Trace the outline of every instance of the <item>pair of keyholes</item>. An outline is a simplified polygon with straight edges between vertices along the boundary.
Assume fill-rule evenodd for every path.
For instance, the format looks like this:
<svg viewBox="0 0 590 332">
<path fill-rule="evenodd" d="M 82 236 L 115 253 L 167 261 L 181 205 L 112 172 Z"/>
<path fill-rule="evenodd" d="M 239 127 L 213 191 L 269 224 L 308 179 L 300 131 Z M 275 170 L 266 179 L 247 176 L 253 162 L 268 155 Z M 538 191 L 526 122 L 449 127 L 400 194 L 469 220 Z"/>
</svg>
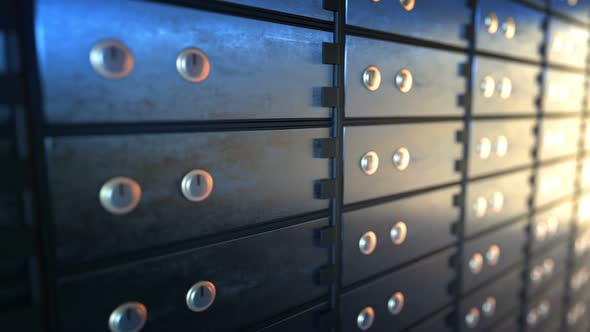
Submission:
<svg viewBox="0 0 590 332">
<path fill-rule="evenodd" d="M 121 42 L 114 40 L 106 40 L 98 43 L 93 47 L 90 53 L 90 62 L 95 71 L 106 78 L 115 80 L 124 78 L 130 75 L 135 66 L 135 59 L 133 54 L 129 48 Z M 181 77 L 190 82 L 197 83 L 203 82 L 209 76 L 210 70 L 210 63 L 208 58 L 204 52 L 196 48 L 186 48 L 177 56 L 176 63 L 176 68 Z"/>
</svg>

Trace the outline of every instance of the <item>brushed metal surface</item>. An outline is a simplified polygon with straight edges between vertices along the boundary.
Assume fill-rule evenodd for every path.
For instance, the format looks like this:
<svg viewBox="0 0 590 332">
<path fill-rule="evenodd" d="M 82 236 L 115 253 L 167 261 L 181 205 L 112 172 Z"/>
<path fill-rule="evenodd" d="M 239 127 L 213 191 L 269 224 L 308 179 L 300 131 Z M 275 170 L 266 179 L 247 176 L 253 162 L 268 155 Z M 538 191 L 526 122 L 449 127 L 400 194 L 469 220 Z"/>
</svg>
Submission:
<svg viewBox="0 0 590 332">
<path fill-rule="evenodd" d="M 524 314 L 527 315 L 532 309 L 537 308 L 542 301 L 548 301 L 550 309 L 546 316 L 538 320 L 538 324 L 531 326 L 525 323 L 525 327 L 524 331 L 530 332 L 543 331 L 555 331 L 555 326 L 560 326 L 563 303 L 564 283 L 560 282 L 557 282 L 546 288 L 543 293 L 530 298 Z"/>
<path fill-rule="evenodd" d="M 522 310 L 521 309 L 517 309 L 515 310 L 514 310 L 517 314 L 504 319 L 494 326 L 488 331 L 493 332 L 519 332 L 521 331 L 520 324 L 520 316 L 517 315 L 520 314 Z"/>
<path fill-rule="evenodd" d="M 590 33 L 584 28 L 579 26 L 557 18 L 552 17 L 549 21 L 547 53 L 547 59 L 549 63 L 557 64 L 581 68 L 585 68 Z"/>
<path fill-rule="evenodd" d="M 58 301 L 60 332 L 80 331 L 80 326 L 84 326 L 85 331 L 104 331 L 110 312 L 120 304 L 129 301 L 141 301 L 149 311 L 145 331 L 184 331 L 188 325 L 203 332 L 234 330 L 262 321 L 291 308 L 327 295 L 330 287 L 318 285 L 315 280 L 317 269 L 329 262 L 329 249 L 318 247 L 315 238 L 317 230 L 328 225 L 328 219 L 322 219 L 222 243 L 94 272 L 61 279 L 58 283 L 59 296 Z M 217 292 L 215 303 L 206 311 L 199 313 L 191 312 L 184 303 L 187 290 L 198 280 L 209 280 L 215 283 Z M 84 303 L 84 310 L 80 310 L 80 303 Z M 267 302 L 272 298 L 272 306 Z"/>
<path fill-rule="evenodd" d="M 459 219 L 459 209 L 453 206 L 453 196 L 460 193 L 459 187 L 441 190 L 408 198 L 385 204 L 344 213 L 343 218 L 342 278 L 345 285 L 358 281 L 444 247 L 453 243 L 456 239 L 452 232 L 452 227 Z M 359 249 L 359 238 L 368 231 L 373 231 L 377 237 L 377 247 L 370 255 L 364 255 Z M 399 221 L 403 221 L 407 226 L 408 234 L 404 242 L 399 245 L 393 243 L 390 236 L 391 229 Z"/>
<path fill-rule="evenodd" d="M 590 1 L 586 0 L 549 0 L 549 5 L 552 10 L 559 13 L 563 14 L 580 21 L 584 23 L 590 23 Z"/>
<path fill-rule="evenodd" d="M 531 249 L 533 252 L 537 252 L 541 249 L 554 242 L 560 240 L 565 239 L 570 233 L 572 225 L 573 202 L 566 202 L 541 213 L 537 212 L 533 217 L 531 225 L 531 234 L 530 239 Z M 535 238 L 535 227 L 540 223 L 547 225 L 548 222 L 554 222 L 551 220 L 556 220 L 558 223 L 558 227 L 556 233 L 552 235 L 548 234 L 543 238 Z"/>
<path fill-rule="evenodd" d="M 344 204 L 395 194 L 402 192 L 460 180 L 460 173 L 455 171 L 455 160 L 461 160 L 461 145 L 455 141 L 457 131 L 462 129 L 459 122 L 415 124 L 346 127 L 344 141 Z M 380 159 L 379 169 L 374 175 L 368 176 L 361 171 L 360 164 L 361 158 L 366 151 L 376 151 Z M 403 171 L 398 171 L 392 161 L 393 154 L 399 147 L 405 147 L 410 151 L 411 159 L 409 167 Z"/>
<path fill-rule="evenodd" d="M 56 236 L 57 257 L 60 264 L 71 264 L 145 249 L 231 230 L 241 229 L 279 218 L 327 209 L 329 201 L 314 199 L 313 189 L 315 180 L 329 177 L 329 160 L 313 158 L 313 139 L 329 136 L 328 128 L 272 131 L 159 134 L 128 136 L 65 137 L 47 140 L 48 169 Z M 103 183 L 114 176 L 132 176 L 143 188 L 142 198 L 137 208 L 129 215 L 115 216 L 103 210 L 98 199 L 98 192 Z M 186 172 L 196 168 L 208 170 L 216 183 L 210 197 L 201 202 L 189 202 L 181 193 L 180 183 Z"/>
<path fill-rule="evenodd" d="M 300 118 L 327 118 L 330 114 L 329 109 L 321 107 L 320 88 L 332 85 L 332 66 L 322 64 L 322 42 L 332 42 L 331 33 L 308 29 L 147 2 L 107 0 L 103 1 L 41 0 L 36 2 L 36 37 L 46 120 L 51 123 L 95 123 L 161 121 Z M 89 52 L 94 44 L 105 39 L 117 39 L 127 45 L 135 57 L 135 68 L 128 78 L 120 80 L 107 80 L 94 72 L 89 62 Z M 175 64 L 177 55 L 186 47 L 196 47 L 208 56 L 211 66 L 209 77 L 201 83 L 192 83 L 185 80 L 176 72 Z"/>
<path fill-rule="evenodd" d="M 490 57 L 476 56 L 474 66 L 476 72 L 473 89 L 473 115 L 480 115 L 528 114 L 534 114 L 537 108 L 536 104 L 536 100 L 541 94 L 538 78 L 541 73 L 541 69 L 537 66 L 494 59 Z M 504 78 L 510 79 L 512 83 L 511 95 L 507 98 L 502 98 L 496 90 L 493 96 L 489 98 L 484 97 L 481 87 L 481 83 L 486 75 L 492 77 L 497 85 Z"/>
<path fill-rule="evenodd" d="M 560 157 L 573 156 L 577 153 L 580 128 L 580 119 L 546 119 L 541 122 L 541 140 L 539 148 L 539 160 L 546 160 Z"/>
<path fill-rule="evenodd" d="M 461 0 L 447 0 L 443 2 L 436 0 L 425 0 L 415 1 L 415 7 L 410 11 L 406 11 L 398 1 L 391 1 L 347 0 L 347 24 L 364 28 L 421 39 L 463 47 L 467 47 L 467 40 L 465 36 L 465 28 L 470 20 L 470 12 L 466 3 Z"/>
<path fill-rule="evenodd" d="M 320 326 L 319 321 L 322 314 L 329 310 L 329 305 L 325 302 L 310 309 L 306 310 L 286 319 L 282 320 L 267 327 L 257 330 L 257 332 L 299 332 L 303 331 L 316 332 L 326 331 Z"/>
<path fill-rule="evenodd" d="M 574 191 L 574 183 L 576 176 L 576 163 L 574 159 L 569 161 L 540 167 L 537 173 L 537 189 L 535 199 L 535 206 L 539 207 L 551 202 L 557 200 L 573 193 Z"/>
<path fill-rule="evenodd" d="M 525 259 L 525 252 L 526 234 L 525 230 L 528 220 L 524 219 L 478 238 L 466 241 L 463 262 L 463 292 L 465 293 L 483 284 L 491 279 L 504 273 L 507 268 Z M 472 273 L 469 269 L 468 262 L 471 256 L 477 252 L 485 256 L 487 250 L 491 245 L 496 245 L 501 249 L 500 258 L 497 264 L 493 266 L 484 263 L 483 269 L 477 274 Z"/>
<path fill-rule="evenodd" d="M 472 235 L 496 226 L 513 218 L 527 214 L 528 210 L 528 203 L 531 192 L 530 179 L 532 172 L 528 170 L 507 175 L 471 182 L 469 184 L 467 188 L 466 209 L 466 217 L 465 234 Z M 478 198 L 482 197 L 487 200 L 491 200 L 496 192 L 502 193 L 503 197 L 503 208 L 499 211 L 494 211 L 488 202 L 485 215 L 479 217 L 475 208 Z"/>
<path fill-rule="evenodd" d="M 519 309 L 520 303 L 520 295 L 522 291 L 523 279 L 523 269 L 517 268 L 496 280 L 464 298 L 461 302 L 461 306 L 460 310 L 462 319 L 460 323 L 460 327 L 461 331 L 489 331 L 490 326 L 497 322 L 499 318 L 503 317 Z M 463 319 L 471 308 L 477 308 L 480 312 L 480 318 L 478 323 L 474 328 L 469 328 Z M 496 303 L 495 308 L 492 314 L 487 315 L 482 312 L 482 306 L 488 297 L 493 297 Z"/>
<path fill-rule="evenodd" d="M 413 327 L 408 330 L 410 332 L 429 332 L 433 331 L 442 332 L 450 332 L 454 330 L 450 322 L 452 319 L 454 313 L 451 309 L 447 309 L 438 314 L 430 317 L 425 321 Z"/>
<path fill-rule="evenodd" d="M 450 258 L 455 252 L 454 248 L 435 255 L 374 281 L 342 294 L 341 306 L 342 310 L 341 315 L 342 332 L 358 331 L 357 322 L 357 315 L 364 307 L 371 306 L 375 311 L 375 321 L 370 331 L 400 331 L 409 326 L 413 323 L 449 303 L 452 299 L 449 289 L 450 283 L 456 275 L 450 265 Z M 403 311 L 397 315 L 392 315 L 388 312 L 387 305 L 389 297 L 397 291 L 404 292 L 405 302 Z"/>
<path fill-rule="evenodd" d="M 543 98 L 543 112 L 580 112 L 583 108 L 582 104 L 584 97 L 584 76 L 580 74 L 552 69 L 544 72 L 545 92 Z"/>
<path fill-rule="evenodd" d="M 464 54 L 437 50 L 409 45 L 352 36 L 346 36 L 346 91 L 345 112 L 347 117 L 384 117 L 407 116 L 461 116 L 464 110 L 458 101 L 459 96 L 465 93 L 465 78 L 460 75 L 460 65 L 466 63 L 467 59 Z M 379 69 L 381 76 L 381 86 L 375 91 L 370 91 L 363 83 L 364 70 L 373 65 Z M 399 91 L 395 84 L 396 74 L 405 69 L 409 70 L 413 78 L 412 89 L 406 93 Z"/>
<path fill-rule="evenodd" d="M 472 177 L 497 172 L 511 168 L 532 165 L 533 161 L 533 151 L 536 142 L 536 138 L 534 132 L 535 120 L 477 120 L 470 123 L 472 133 L 470 136 L 471 141 L 469 155 L 469 176 Z M 492 149 L 490 155 L 484 159 L 478 154 L 478 146 L 480 141 L 485 138 L 489 139 L 492 144 Z M 500 136 L 507 138 L 507 149 L 505 154 L 498 154 L 494 146 Z"/>
<path fill-rule="evenodd" d="M 476 49 L 483 51 L 533 60 L 541 61 L 541 48 L 544 36 L 542 27 L 543 19 L 543 13 L 521 4 L 506 0 L 483 0 L 479 2 L 477 10 L 476 34 L 477 42 Z M 501 26 L 508 18 L 512 18 L 516 24 L 516 35 L 511 39 L 507 39 L 502 32 Z M 485 23 L 485 18 L 490 13 L 495 13 L 499 22 L 499 26 L 498 31 L 494 34 L 488 33 Z"/>
<path fill-rule="evenodd" d="M 553 272 L 549 274 L 544 273 L 541 279 L 538 283 L 534 283 L 529 280 L 526 291 L 529 296 L 532 296 L 539 293 L 548 288 L 548 286 L 563 279 L 567 264 L 568 256 L 568 242 L 563 241 L 546 251 L 538 253 L 533 253 L 530 258 L 529 268 L 526 273 L 526 277 L 530 279 L 530 271 L 536 266 L 543 266 L 543 264 L 546 260 L 550 260 L 554 263 L 553 268 Z"/>
<path fill-rule="evenodd" d="M 219 0 L 221 1 L 240 4 L 278 11 L 296 15 L 305 16 L 328 21 L 332 21 L 334 13 L 323 9 L 323 0 L 283 0 L 279 1 L 273 0 Z"/>
</svg>

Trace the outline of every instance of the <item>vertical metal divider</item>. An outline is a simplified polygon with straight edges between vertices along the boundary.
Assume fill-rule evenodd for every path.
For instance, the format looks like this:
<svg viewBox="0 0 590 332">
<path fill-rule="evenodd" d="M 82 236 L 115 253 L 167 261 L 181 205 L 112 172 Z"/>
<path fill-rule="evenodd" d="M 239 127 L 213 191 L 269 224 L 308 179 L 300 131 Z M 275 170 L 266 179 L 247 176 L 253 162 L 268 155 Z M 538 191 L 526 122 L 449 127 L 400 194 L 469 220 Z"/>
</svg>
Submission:
<svg viewBox="0 0 590 332">
<path fill-rule="evenodd" d="M 38 67 L 35 37 L 35 0 L 18 1 L 18 15 L 21 34 L 19 41 L 24 79 L 25 95 L 24 109 L 26 117 L 26 123 L 29 154 L 31 159 L 32 169 L 31 189 L 34 206 L 34 211 L 30 211 L 36 228 L 36 242 L 38 253 L 40 269 L 38 279 L 40 290 L 42 309 L 41 315 L 43 331 L 58 331 L 56 319 L 57 315 L 56 296 L 56 281 L 55 258 L 53 240 L 53 230 L 51 222 L 49 190 L 47 181 L 45 152 L 44 147 L 44 127 L 45 121 L 42 110 L 42 95 Z"/>
<path fill-rule="evenodd" d="M 545 5 L 542 27 L 543 33 L 543 43 L 540 49 L 541 57 L 541 69 L 538 80 L 539 88 L 539 94 L 536 103 L 537 108 L 536 112 L 534 132 L 535 138 L 535 143 L 531 152 L 533 157 L 533 164 L 531 172 L 530 191 L 528 206 L 527 231 L 526 241 L 524 251 L 524 266 L 521 298 L 522 298 L 521 308 L 520 327 L 523 331 L 526 325 L 526 310 L 529 303 L 527 288 L 530 281 L 528 277 L 528 272 L 531 266 L 531 255 L 532 241 L 534 234 L 533 225 L 533 221 L 535 214 L 535 205 L 538 182 L 537 176 L 540 163 L 539 158 L 540 148 L 542 137 L 542 127 L 544 107 L 545 84 L 547 68 L 547 61 L 548 35 L 550 11 L 548 1 Z"/>
<path fill-rule="evenodd" d="M 332 201 L 331 208 L 332 219 L 331 224 L 335 227 L 336 235 L 334 250 L 334 262 L 336 270 L 336 277 L 334 281 L 331 302 L 331 307 L 335 315 L 335 319 L 332 331 L 337 332 L 341 330 L 341 305 L 342 273 L 342 231 L 343 197 L 344 184 L 343 175 L 344 153 L 344 130 L 343 126 L 344 114 L 345 90 L 345 54 L 346 42 L 345 35 L 346 13 L 346 0 L 337 0 L 337 5 L 338 9 L 334 15 L 334 43 L 339 44 L 338 53 L 338 63 L 335 67 L 334 80 L 338 89 L 338 99 L 337 106 L 334 110 L 332 117 L 333 119 L 332 134 L 336 139 L 336 156 L 332 162 L 333 179 L 335 179 L 336 191 L 335 197 Z"/>
<path fill-rule="evenodd" d="M 461 175 L 460 214 L 459 221 L 455 229 L 457 237 L 457 251 L 454 263 L 456 275 L 456 283 L 454 289 L 454 305 L 455 309 L 454 320 L 454 331 L 461 331 L 463 318 L 460 309 L 463 291 L 463 265 L 466 257 L 464 257 L 465 227 L 468 206 L 467 195 L 469 160 L 470 143 L 474 88 L 476 71 L 475 52 L 477 41 L 477 16 L 478 0 L 471 0 L 466 3 L 471 8 L 471 14 L 470 23 L 467 28 L 468 49 L 467 54 L 467 64 L 465 68 L 466 86 L 464 100 L 463 131 L 460 136 L 463 148 Z"/>
</svg>

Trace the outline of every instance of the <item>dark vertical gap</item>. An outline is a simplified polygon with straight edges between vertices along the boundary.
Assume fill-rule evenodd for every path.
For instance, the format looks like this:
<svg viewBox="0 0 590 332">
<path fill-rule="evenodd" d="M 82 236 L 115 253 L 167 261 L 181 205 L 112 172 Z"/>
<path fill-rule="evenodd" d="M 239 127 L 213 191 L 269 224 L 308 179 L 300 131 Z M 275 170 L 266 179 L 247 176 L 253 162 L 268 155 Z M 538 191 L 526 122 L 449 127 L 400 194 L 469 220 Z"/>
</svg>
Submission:
<svg viewBox="0 0 590 332">
<path fill-rule="evenodd" d="M 29 152 L 32 168 L 30 183 L 32 195 L 32 205 L 35 211 L 31 211 L 34 230 L 34 237 L 39 263 L 38 279 L 40 283 L 42 311 L 40 315 L 42 320 L 42 329 L 46 331 L 57 331 L 55 320 L 57 316 L 55 301 L 55 259 L 53 251 L 53 231 L 51 225 L 50 210 L 47 181 L 45 172 L 46 168 L 42 129 L 45 122 L 42 111 L 42 96 L 37 61 L 37 51 L 35 41 L 35 33 L 34 0 L 15 1 L 18 7 L 18 23 L 21 34 L 19 39 L 22 69 L 24 80 L 24 110 L 27 121 L 26 125 Z"/>
<path fill-rule="evenodd" d="M 550 15 L 548 1 L 546 1 L 542 27 L 544 36 L 542 45 L 540 49 L 541 55 L 541 70 L 538 82 L 539 86 L 539 93 L 537 103 L 535 131 L 535 144 L 533 148 L 533 161 L 529 205 L 529 211 L 526 242 L 525 247 L 525 257 L 524 261 L 525 267 L 525 272 L 523 276 L 523 285 L 520 324 L 522 330 L 525 330 L 527 309 L 530 299 L 527 291 L 529 287 L 528 271 L 532 268 L 532 244 L 534 233 L 533 222 L 536 210 L 535 205 L 538 182 L 538 171 L 541 164 L 539 158 L 541 147 L 543 128 L 542 124 L 543 120 L 545 88 L 548 67 L 547 58 L 547 50 L 549 46 L 549 36 L 548 34 L 550 21 L 549 20 Z"/>
<path fill-rule="evenodd" d="M 464 98 L 465 102 L 465 109 L 463 119 L 463 131 L 462 135 L 463 153 L 462 157 L 463 165 L 461 172 L 461 195 L 460 220 L 456 228 L 456 232 L 458 240 L 456 257 L 455 262 L 456 276 L 456 281 L 454 298 L 455 314 L 455 331 L 462 331 L 463 319 L 461 312 L 461 300 L 463 292 L 463 264 L 466 259 L 464 250 L 465 232 L 465 226 L 468 206 L 467 197 L 468 176 L 471 127 L 473 108 L 474 82 L 476 70 L 475 55 L 475 51 L 477 42 L 478 6 L 478 0 L 470 0 L 467 5 L 471 7 L 471 20 L 470 24 L 467 28 L 468 47 L 467 58 L 467 64 L 465 72 L 466 82 L 466 90 Z"/>
<path fill-rule="evenodd" d="M 338 63 L 335 67 L 334 79 L 338 90 L 338 102 L 336 107 L 333 112 L 333 121 L 332 134 L 337 140 L 337 149 L 336 156 L 332 162 L 333 178 L 336 179 L 336 195 L 332 202 L 332 224 L 334 227 L 337 235 L 334 248 L 334 260 L 336 271 L 336 277 L 333 285 L 332 300 L 332 308 L 335 314 L 335 323 L 333 329 L 335 331 L 341 331 L 341 303 L 342 275 L 342 224 L 343 202 L 343 180 L 344 136 L 343 122 L 344 116 L 345 88 L 345 37 L 346 9 L 346 0 L 338 0 L 338 11 L 335 12 L 334 21 L 335 30 L 334 41 L 339 46 Z"/>
</svg>

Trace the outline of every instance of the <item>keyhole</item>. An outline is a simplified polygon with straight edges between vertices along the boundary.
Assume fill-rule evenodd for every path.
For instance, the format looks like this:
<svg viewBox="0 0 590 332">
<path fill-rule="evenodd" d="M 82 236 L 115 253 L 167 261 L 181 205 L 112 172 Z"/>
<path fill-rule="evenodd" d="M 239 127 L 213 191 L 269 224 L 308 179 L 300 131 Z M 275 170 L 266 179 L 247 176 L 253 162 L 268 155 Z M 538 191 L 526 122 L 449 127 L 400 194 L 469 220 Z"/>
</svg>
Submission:
<svg viewBox="0 0 590 332">
<path fill-rule="evenodd" d="M 125 193 L 125 186 L 123 184 L 119 184 L 118 186 L 118 190 L 119 196 L 124 197 Z"/>
<path fill-rule="evenodd" d="M 90 60 L 92 65 L 97 72 L 107 78 L 114 79 L 120 79 L 129 75 L 133 68 L 134 64 L 134 59 L 130 50 L 120 42 L 112 40 L 109 40 L 100 42 L 93 47 L 90 53 Z"/>
<path fill-rule="evenodd" d="M 193 48 L 188 48 L 180 53 L 177 59 L 177 69 L 183 78 L 189 81 L 197 83 L 201 82 L 205 80 L 209 74 L 210 66 L 209 61 L 206 55 L 201 51 L 197 49 Z"/>
<path fill-rule="evenodd" d="M 117 58 L 118 54 L 118 52 L 116 48 L 115 47 L 111 47 L 109 53 L 110 51 L 110 55 L 113 60 L 115 60 Z"/>
<path fill-rule="evenodd" d="M 131 309 L 127 309 L 125 313 L 125 316 L 128 321 L 131 321 L 132 319 L 132 317 L 133 313 Z"/>
<path fill-rule="evenodd" d="M 203 177 L 199 174 L 198 176 L 197 174 L 197 184 L 200 188 L 201 184 L 201 177 Z"/>
<path fill-rule="evenodd" d="M 200 287 L 199 292 L 200 292 L 200 296 L 203 297 L 205 296 L 205 289 L 204 287 Z"/>
</svg>

